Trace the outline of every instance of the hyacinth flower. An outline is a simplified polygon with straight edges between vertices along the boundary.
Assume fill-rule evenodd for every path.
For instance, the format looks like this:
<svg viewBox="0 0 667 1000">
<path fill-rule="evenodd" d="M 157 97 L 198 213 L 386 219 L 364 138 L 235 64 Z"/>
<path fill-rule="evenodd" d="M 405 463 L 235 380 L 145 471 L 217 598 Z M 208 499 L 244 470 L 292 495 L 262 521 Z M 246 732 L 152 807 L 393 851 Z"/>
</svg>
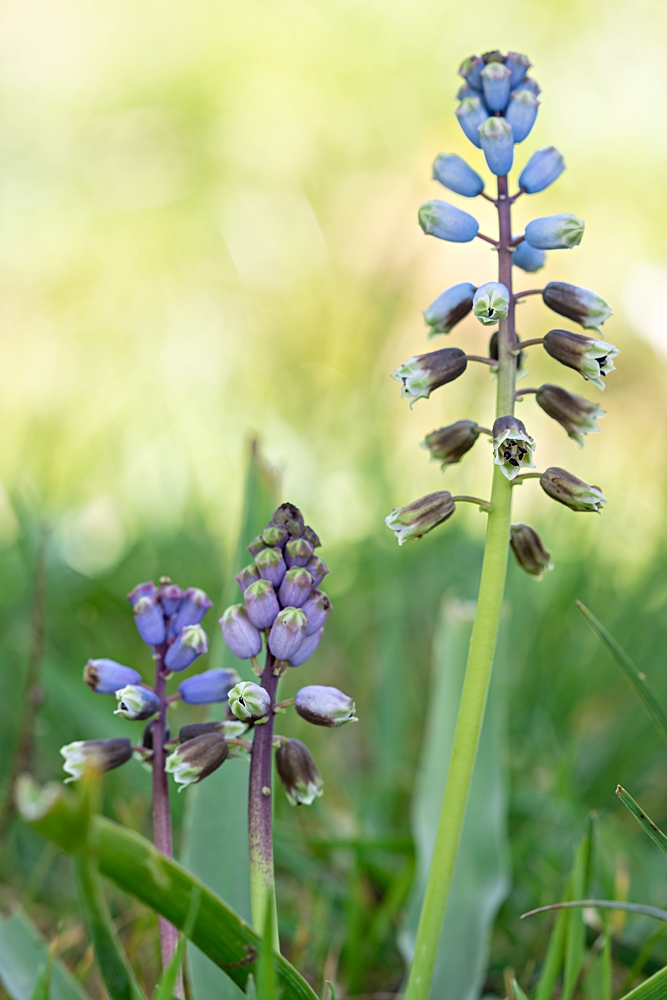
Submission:
<svg viewBox="0 0 667 1000">
<path fill-rule="evenodd" d="M 440 821 L 416 941 L 405 1000 L 429 1000 L 434 969 L 463 823 L 494 656 L 510 550 L 521 570 L 537 580 L 551 567 L 550 554 L 535 529 L 525 524 L 511 524 L 513 488 L 535 478 L 548 498 L 576 512 L 600 512 L 607 501 L 601 489 L 558 467 L 533 471 L 538 450 L 528 420 L 520 421 L 514 414 L 516 401 L 534 395 L 540 409 L 563 427 L 571 439 L 582 445 L 586 435 L 599 431 L 596 421 L 605 414 L 596 404 L 552 383 L 517 392 L 516 384 L 530 358 L 527 349 L 540 344 L 552 360 L 603 389 L 619 350 L 602 335 L 600 329 L 612 312 L 604 298 L 586 288 L 553 279 L 542 288 L 514 289 L 515 268 L 533 274 L 547 265 L 547 250 L 571 250 L 581 243 L 585 225 L 575 214 L 564 212 L 532 219 L 518 235 L 512 225 L 512 207 L 517 198 L 536 195 L 554 183 L 566 168 L 562 154 L 553 145 L 539 150 L 520 166 L 513 193 L 509 177 L 519 144 L 528 137 L 538 115 L 540 87 L 530 74 L 530 59 L 519 53 L 494 51 L 465 59 L 458 71 L 464 82 L 458 92 L 459 105 L 455 114 L 465 135 L 483 155 L 496 187 L 492 196 L 485 180 L 457 154 L 439 153 L 433 167 L 433 179 L 466 198 L 481 197 L 495 205 L 498 219 L 498 235 L 482 233 L 473 215 L 437 199 L 421 206 L 417 218 L 425 234 L 455 244 L 479 238 L 492 246 L 498 258 L 498 273 L 476 287 L 464 281 L 440 294 L 423 313 L 430 333 L 448 332 L 471 312 L 483 327 L 495 326 L 486 358 L 454 347 L 428 354 L 417 354 L 396 368 L 392 375 L 412 404 L 465 375 L 470 360 L 487 364 L 495 380 L 496 409 L 493 430 L 485 430 L 473 419 L 457 420 L 429 434 L 422 445 L 444 469 L 463 460 L 482 432 L 491 436 L 493 448 L 488 467 L 492 486 L 489 500 L 437 490 L 397 507 L 384 519 L 400 545 L 422 538 L 454 517 L 460 501 L 472 503 L 488 515 L 485 549 L 476 613 Z M 516 305 L 531 295 L 540 295 L 545 306 L 584 329 L 584 333 L 558 329 L 524 340 L 517 335 Z M 308 779 L 309 764 L 298 749 L 284 752 L 285 770 L 303 774 L 304 796 L 317 794 L 317 778 Z M 297 796 L 301 786 L 293 779 Z"/>
<path fill-rule="evenodd" d="M 269 916 L 276 948 L 278 943 L 273 858 L 272 809 L 274 755 L 278 774 L 291 805 L 307 805 L 323 794 L 323 781 L 305 744 L 274 733 L 275 715 L 295 706 L 298 715 L 315 725 L 335 728 L 356 720 L 354 701 L 338 689 L 311 684 L 301 689 L 293 700 L 277 701 L 280 678 L 287 670 L 307 664 L 318 650 L 332 606 L 328 596 L 317 588 L 330 570 L 315 551 L 321 544 L 317 533 L 305 523 L 299 508 L 286 502 L 277 509 L 264 531 L 248 545 L 260 579 L 256 578 L 250 565 L 240 573 L 244 602 L 226 609 L 220 620 L 223 639 L 233 654 L 252 663 L 258 681 L 240 681 L 228 691 L 229 713 L 242 728 L 243 740 L 226 737 L 230 749 L 241 744 L 250 754 L 248 829 L 250 884 L 253 926 L 263 935 Z M 180 773 L 187 781 L 191 767 L 199 761 L 197 748 L 179 756 Z M 200 738 L 219 729 L 198 732 L 189 727 L 189 736 Z M 265 649 L 264 665 L 260 665 L 256 657 Z"/>
</svg>

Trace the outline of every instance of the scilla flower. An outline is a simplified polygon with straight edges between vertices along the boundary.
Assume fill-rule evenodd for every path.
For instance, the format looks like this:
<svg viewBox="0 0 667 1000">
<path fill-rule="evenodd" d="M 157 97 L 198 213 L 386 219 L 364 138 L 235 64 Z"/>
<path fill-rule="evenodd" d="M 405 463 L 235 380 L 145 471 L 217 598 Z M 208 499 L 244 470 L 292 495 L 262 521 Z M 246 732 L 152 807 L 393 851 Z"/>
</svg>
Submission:
<svg viewBox="0 0 667 1000">
<path fill-rule="evenodd" d="M 551 498 L 575 511 L 582 512 L 598 512 L 607 502 L 606 498 L 599 487 L 590 485 L 565 470 L 555 467 L 550 467 L 540 476 L 540 484 L 545 493 Z"/>
<path fill-rule="evenodd" d="M 525 228 L 525 239 L 532 247 L 543 250 L 573 248 L 580 243 L 584 233 L 585 223 L 570 213 L 562 213 L 562 214 L 539 218 L 532 221 Z"/>
<path fill-rule="evenodd" d="M 117 690 L 127 684 L 138 684 L 141 680 L 141 676 L 138 671 L 109 659 L 89 659 L 85 667 L 83 677 L 85 683 L 94 691 L 101 694 L 115 694 Z"/>
<path fill-rule="evenodd" d="M 338 727 L 350 722 L 359 721 L 355 715 L 355 701 L 335 687 L 316 685 L 310 685 L 298 690 L 295 699 L 295 709 L 300 716 L 315 725 L 331 727 Z"/>
<path fill-rule="evenodd" d="M 433 337 L 439 334 L 446 334 L 472 310 L 474 297 L 476 290 L 475 286 L 469 282 L 462 282 L 442 292 L 423 313 L 425 321 L 429 328 L 428 334 L 429 338 Z"/>
<path fill-rule="evenodd" d="M 485 326 L 494 325 L 507 317 L 509 309 L 509 292 L 505 285 L 498 282 L 487 282 L 480 286 L 475 293 L 473 300 L 473 312 L 476 318 Z"/>
<path fill-rule="evenodd" d="M 393 372 L 391 377 L 402 384 L 401 393 L 403 397 L 411 399 L 411 406 L 418 398 L 428 398 L 431 392 L 443 385 L 457 378 L 465 372 L 467 365 L 466 353 L 458 348 L 443 348 L 441 350 L 413 357 L 401 365 Z"/>
<path fill-rule="evenodd" d="M 612 314 L 612 309 L 603 298 L 591 290 L 563 282 L 548 282 L 543 291 L 543 300 L 547 306 L 556 312 L 578 323 L 585 328 L 596 328 L 604 323 Z"/>
<path fill-rule="evenodd" d="M 551 146 L 534 153 L 520 174 L 518 182 L 520 189 L 530 194 L 538 193 L 546 188 L 556 180 L 565 171 L 565 162 L 563 156 L 555 147 Z"/>
<path fill-rule="evenodd" d="M 151 690 L 131 683 L 116 692 L 116 697 L 118 701 L 118 707 L 114 713 L 132 721 L 149 719 L 160 710 L 160 701 L 157 695 Z"/>
<path fill-rule="evenodd" d="M 281 743 L 276 752 L 276 766 L 287 795 L 288 800 L 291 805 L 309 805 L 318 797 L 323 794 L 323 781 L 308 749 L 303 743 L 295 739 L 291 739 L 286 742 Z"/>
<path fill-rule="evenodd" d="M 222 765 L 229 755 L 228 745 L 222 735 L 214 732 L 209 732 L 184 742 L 174 751 L 170 754 L 166 761 L 165 770 L 173 776 L 181 791 L 189 785 L 201 781 Z"/>
<path fill-rule="evenodd" d="M 130 760 L 133 752 L 130 740 L 126 738 L 115 738 L 84 741 L 77 741 L 64 746 L 59 750 L 64 759 L 63 769 L 70 776 L 64 780 L 66 784 L 81 778 L 87 766 L 92 766 L 100 771 L 105 772 L 120 766 Z"/>
<path fill-rule="evenodd" d="M 238 719 L 244 722 L 252 722 L 256 723 L 265 720 L 271 710 L 271 699 L 269 693 L 261 686 L 253 682 L 240 682 L 229 691 L 228 699 L 231 711 Z"/>
<path fill-rule="evenodd" d="M 436 430 L 427 435 L 421 446 L 430 452 L 432 460 L 440 461 L 443 472 L 450 465 L 457 464 L 461 459 L 474 445 L 478 439 L 481 432 L 480 427 L 472 420 L 460 420 L 453 424 Z"/>
<path fill-rule="evenodd" d="M 510 546 L 520 567 L 528 574 L 538 579 L 542 577 L 544 572 L 553 568 L 550 561 L 550 553 L 545 549 L 537 532 L 529 526 L 524 524 L 512 524 L 510 532 Z"/>
<path fill-rule="evenodd" d="M 514 152 L 514 143 L 512 127 L 506 119 L 493 116 L 486 119 L 479 127 L 480 142 L 489 169 L 498 176 L 507 175 L 512 168 Z"/>
<path fill-rule="evenodd" d="M 577 334 L 564 330 L 550 330 L 544 338 L 544 347 L 548 354 L 560 363 L 577 371 L 586 379 L 592 382 L 603 391 L 605 387 L 603 379 L 606 375 L 616 369 L 612 359 L 619 354 L 619 350 L 613 345 L 600 339 Z"/>
<path fill-rule="evenodd" d="M 584 435 L 591 433 L 597 433 L 600 429 L 595 420 L 605 416 L 605 411 L 595 404 L 558 386 L 550 384 L 545 384 L 539 388 L 535 394 L 538 405 L 565 429 L 569 437 L 576 441 L 582 448 L 585 444 Z"/>
<path fill-rule="evenodd" d="M 438 200 L 433 200 L 422 205 L 419 210 L 418 215 L 419 222 L 425 234 L 435 236 L 440 239 L 453 242 L 469 242 L 477 236 L 479 226 L 475 218 L 446 202 Z"/>
<path fill-rule="evenodd" d="M 513 416 L 507 416 L 496 419 L 493 428 L 493 441 L 494 463 L 499 466 L 507 479 L 512 480 L 522 471 L 535 467 L 533 460 L 533 454 L 535 447 L 535 442 L 528 434 L 523 423 Z"/>
<path fill-rule="evenodd" d="M 436 158 L 433 164 L 432 177 L 445 187 L 464 197 L 474 197 L 480 194 L 484 189 L 484 180 L 458 155 L 441 153 Z"/>
<path fill-rule="evenodd" d="M 403 545 L 406 541 L 419 539 L 452 516 L 455 511 L 456 507 L 451 494 L 446 491 L 439 491 L 423 497 L 418 500 L 399 508 L 394 509 L 385 519 L 386 526 L 395 532 L 399 545 Z"/>
</svg>

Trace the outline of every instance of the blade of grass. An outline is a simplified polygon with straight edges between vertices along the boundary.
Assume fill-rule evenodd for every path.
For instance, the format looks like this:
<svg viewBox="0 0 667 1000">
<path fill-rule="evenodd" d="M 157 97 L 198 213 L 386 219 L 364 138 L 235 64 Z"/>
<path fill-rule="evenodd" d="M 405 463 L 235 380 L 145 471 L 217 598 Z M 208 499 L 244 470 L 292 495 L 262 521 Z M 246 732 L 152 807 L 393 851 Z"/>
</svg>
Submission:
<svg viewBox="0 0 667 1000">
<path fill-rule="evenodd" d="M 622 1000 L 664 1000 L 667 995 L 667 967 L 665 967 L 629 993 L 620 999 Z"/>
<path fill-rule="evenodd" d="M 37 971 L 45 968 L 48 958 L 48 946 L 40 932 L 23 910 L 19 909 L 9 916 L 0 916 L 0 980 L 11 1000 L 33 1000 L 36 987 Z M 79 983 L 59 960 L 55 959 L 52 964 L 50 988 L 50 1000 L 90 1000 Z"/>
<path fill-rule="evenodd" d="M 51 986 L 52 970 L 55 953 L 56 938 L 49 945 L 46 962 L 38 977 L 31 999 L 32 1000 L 49 1000 L 51 991 Z"/>
<path fill-rule="evenodd" d="M 512 986 L 513 1000 L 528 1000 L 527 996 L 518 983 L 515 978 L 512 981 Z"/>
<path fill-rule="evenodd" d="M 565 945 L 563 986 L 561 1000 L 572 1000 L 583 964 L 585 949 L 585 930 L 582 913 L 578 911 L 567 914 L 567 926 Z M 586 895 L 590 889 L 593 874 L 595 839 L 595 816 L 591 815 L 586 833 L 576 848 L 571 880 L 571 895 L 578 897 Z"/>
<path fill-rule="evenodd" d="M 667 911 L 658 908 L 643 904 L 600 899 L 583 899 L 579 900 L 569 900 L 551 904 L 528 911 L 522 914 L 520 920 L 542 913 L 561 910 L 591 908 L 618 910 L 649 916 L 667 922 Z"/>
<path fill-rule="evenodd" d="M 616 791 L 617 796 L 635 817 L 640 825 L 654 842 L 667 854 L 667 837 L 646 814 L 628 792 L 618 784 Z"/>
<path fill-rule="evenodd" d="M 196 887 L 193 891 L 190 913 L 183 933 L 180 937 L 175 951 L 167 967 L 164 971 L 153 995 L 152 1000 L 172 1000 L 177 979 L 184 960 L 187 938 L 193 928 L 200 902 L 200 892 Z"/>
</svg>

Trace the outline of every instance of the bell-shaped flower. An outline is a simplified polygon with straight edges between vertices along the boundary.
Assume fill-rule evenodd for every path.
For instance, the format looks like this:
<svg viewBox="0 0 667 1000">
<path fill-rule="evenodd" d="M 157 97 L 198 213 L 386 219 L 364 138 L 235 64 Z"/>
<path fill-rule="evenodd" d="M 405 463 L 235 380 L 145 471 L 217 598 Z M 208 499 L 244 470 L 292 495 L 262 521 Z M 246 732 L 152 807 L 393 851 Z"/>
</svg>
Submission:
<svg viewBox="0 0 667 1000">
<path fill-rule="evenodd" d="M 279 548 L 265 548 L 255 556 L 255 562 L 257 566 L 259 574 L 262 579 L 267 580 L 275 587 L 279 586 L 285 573 L 287 568 L 282 552 Z"/>
<path fill-rule="evenodd" d="M 134 684 L 129 684 L 115 692 L 119 707 L 113 713 L 131 721 L 145 720 L 150 718 L 160 711 L 160 701 L 155 692 L 147 688 Z"/>
<path fill-rule="evenodd" d="M 455 154 L 439 153 L 433 164 L 432 177 L 445 187 L 464 197 L 477 197 L 484 189 L 484 182 L 480 175 L 470 167 L 464 159 Z"/>
<path fill-rule="evenodd" d="M 592 382 L 603 391 L 605 387 L 603 379 L 607 374 L 616 369 L 612 359 L 619 354 L 618 348 L 608 342 L 588 336 L 576 334 L 569 331 L 556 329 L 548 332 L 544 339 L 544 347 L 548 354 L 560 363 L 577 371 L 586 379 Z"/>
<path fill-rule="evenodd" d="M 537 249 L 533 247 L 524 239 L 515 249 L 512 256 L 512 261 L 514 265 L 529 273 L 533 273 L 538 271 L 546 264 L 546 253 L 542 250 Z"/>
<path fill-rule="evenodd" d="M 324 577 L 330 573 L 330 571 L 325 561 L 316 555 L 312 555 L 305 567 L 311 575 L 313 582 L 312 587 L 318 587 Z"/>
<path fill-rule="evenodd" d="M 90 659 L 84 668 L 83 677 L 84 681 L 94 692 L 104 694 L 114 694 L 120 688 L 127 684 L 137 684 L 141 682 L 141 677 L 140 673 L 129 667 L 120 664 L 110 659 Z"/>
<path fill-rule="evenodd" d="M 134 616 L 137 629 L 141 638 L 146 644 L 154 646 L 162 644 L 165 640 L 166 634 L 166 629 L 163 611 L 155 596 L 146 596 L 139 597 L 134 606 Z"/>
<path fill-rule="evenodd" d="M 449 465 L 458 463 L 461 459 L 475 444 L 480 434 L 480 427 L 472 420 L 462 420 L 429 433 L 421 444 L 422 447 L 429 451 L 432 460 L 439 461 L 444 472 Z"/>
<path fill-rule="evenodd" d="M 458 348 L 443 348 L 443 349 L 423 355 L 413 357 L 398 367 L 392 374 L 392 378 L 401 383 L 401 395 L 411 400 L 411 406 L 418 398 L 429 398 L 431 392 L 457 378 L 465 372 L 467 365 L 466 353 Z"/>
<path fill-rule="evenodd" d="M 288 662 L 290 667 L 299 667 L 309 660 L 319 647 L 325 629 L 322 627 L 317 631 L 306 636 L 299 645 L 297 650 L 290 658 Z"/>
<path fill-rule="evenodd" d="M 451 494 L 446 491 L 439 491 L 427 495 L 411 503 L 395 509 L 385 518 L 385 524 L 396 534 L 399 545 L 403 545 L 406 541 L 419 539 L 452 516 L 455 511 L 456 507 Z"/>
<path fill-rule="evenodd" d="M 248 587 L 244 593 L 244 601 L 250 621 L 258 629 L 262 630 L 270 627 L 280 611 L 280 605 L 273 586 L 268 580 L 259 580 Z"/>
<path fill-rule="evenodd" d="M 528 243 L 535 248 L 544 250 L 573 248 L 580 243 L 584 233 L 585 223 L 569 212 L 533 220 L 525 228 L 525 238 Z"/>
<path fill-rule="evenodd" d="M 550 554 L 545 548 L 537 532 L 529 526 L 524 524 L 512 524 L 510 532 L 510 546 L 520 567 L 527 573 L 537 579 L 541 578 L 544 572 L 553 568 L 550 559 Z"/>
<path fill-rule="evenodd" d="M 278 594 L 280 602 L 283 607 L 292 607 L 299 608 L 304 604 L 314 585 L 314 581 L 309 571 L 304 567 L 295 567 L 287 571 L 281 583 Z"/>
<path fill-rule="evenodd" d="M 114 738 L 85 741 L 77 741 L 64 746 L 59 750 L 64 759 L 63 769 L 70 776 L 64 780 L 66 784 L 81 778 L 87 767 L 92 767 L 101 772 L 106 772 L 124 764 L 131 759 L 133 751 L 130 740 L 126 738 Z"/>
<path fill-rule="evenodd" d="M 530 194 L 538 193 L 550 186 L 565 170 L 565 162 L 561 153 L 555 147 L 551 146 L 540 150 L 533 154 L 519 176 L 518 184 L 520 189 Z"/>
<path fill-rule="evenodd" d="M 185 594 L 179 585 L 171 583 L 160 582 L 163 583 L 157 593 L 157 597 L 162 607 L 164 615 L 169 618 L 177 612 Z"/>
<path fill-rule="evenodd" d="M 157 589 L 155 585 L 151 580 L 137 585 L 126 597 L 131 604 L 134 608 L 136 604 L 142 597 L 156 597 Z"/>
<path fill-rule="evenodd" d="M 510 70 L 510 86 L 513 90 L 523 81 L 532 65 L 527 56 L 523 54 L 514 52 L 508 52 L 505 62 L 505 66 Z"/>
<path fill-rule="evenodd" d="M 480 127 L 488 118 L 488 112 L 484 104 L 481 96 L 473 96 L 465 97 L 455 111 L 455 114 L 464 134 L 477 148 L 481 148 L 481 141 L 479 131 Z"/>
<path fill-rule="evenodd" d="M 184 627 L 169 647 L 165 656 L 164 662 L 167 669 L 174 672 L 179 672 L 188 668 L 198 657 L 207 652 L 208 648 L 207 636 L 202 627 L 196 624 Z"/>
<path fill-rule="evenodd" d="M 492 281 L 483 284 L 476 291 L 473 298 L 473 312 L 476 318 L 485 326 L 495 325 L 501 320 L 507 317 L 509 310 L 510 298 L 508 290 L 504 284 Z"/>
<path fill-rule="evenodd" d="M 471 282 L 462 282 L 447 289 L 440 294 L 423 313 L 424 318 L 429 328 L 428 335 L 430 339 L 439 334 L 446 334 L 471 311 L 476 288 Z"/>
<path fill-rule="evenodd" d="M 291 539 L 286 545 L 284 557 L 288 568 L 297 567 L 305 567 L 312 556 L 314 552 L 314 546 L 304 537 Z"/>
<path fill-rule="evenodd" d="M 218 733 L 212 732 L 197 736 L 181 744 L 167 757 L 165 764 L 165 771 L 174 777 L 175 782 L 180 785 L 179 792 L 191 784 L 199 782 L 216 770 L 222 765 L 229 755 L 229 750 L 225 739 Z"/>
<path fill-rule="evenodd" d="M 514 143 L 512 128 L 509 122 L 502 118 L 494 116 L 486 119 L 479 128 L 480 143 L 489 169 L 497 176 L 503 176 L 509 173 L 513 165 Z"/>
<path fill-rule="evenodd" d="M 487 63 L 481 73 L 482 84 L 485 103 L 490 110 L 495 112 L 504 111 L 508 104 L 510 98 L 511 80 L 511 70 L 502 63 L 496 61 Z"/>
<path fill-rule="evenodd" d="M 188 704 L 209 704 L 227 701 L 230 690 L 239 682 L 239 677 L 236 671 L 232 669 L 214 668 L 189 677 L 180 683 L 178 689 L 183 701 Z"/>
<path fill-rule="evenodd" d="M 545 493 L 552 499 L 578 512 L 599 512 L 607 501 L 600 488 L 594 485 L 590 485 L 563 469 L 555 467 L 550 467 L 540 476 L 540 484 Z"/>
<path fill-rule="evenodd" d="M 191 587 L 186 590 L 181 603 L 172 624 L 170 622 L 170 632 L 172 636 L 176 635 L 187 626 L 199 624 L 208 610 L 212 606 L 212 602 L 203 590 Z"/>
<path fill-rule="evenodd" d="M 271 525 L 284 525 L 290 537 L 300 537 L 303 535 L 305 528 L 304 518 L 299 508 L 289 502 L 285 502 L 278 507 L 271 518 Z"/>
<path fill-rule="evenodd" d="M 278 660 L 288 661 L 295 655 L 305 636 L 307 624 L 307 618 L 302 610 L 292 607 L 286 607 L 278 616 L 272 625 L 268 640 L 269 649 L 273 656 Z"/>
<path fill-rule="evenodd" d="M 591 290 L 564 282 L 555 281 L 547 284 L 543 291 L 543 299 L 546 305 L 554 311 L 578 323 L 586 329 L 596 328 L 604 323 L 612 314 L 612 309 L 603 298 Z"/>
<path fill-rule="evenodd" d="M 355 715 L 356 708 L 354 700 L 335 687 L 316 685 L 310 685 L 300 689 L 297 693 L 295 699 L 295 709 L 300 716 L 313 724 L 328 727 L 338 727 L 350 722 L 359 721 Z"/>
<path fill-rule="evenodd" d="M 473 55 L 464 60 L 458 69 L 458 73 L 472 89 L 481 92 L 483 88 L 482 79 L 482 72 L 485 66 L 484 60 L 477 55 Z"/>
<path fill-rule="evenodd" d="M 246 589 L 252 584 L 260 580 L 259 572 L 254 562 L 253 563 L 245 567 L 237 574 L 235 578 L 241 590 L 242 594 L 244 594 Z"/>
<path fill-rule="evenodd" d="M 434 236 L 443 240 L 455 242 L 469 242 L 477 236 L 479 229 L 479 225 L 476 219 L 467 213 L 446 202 L 437 199 L 425 203 L 419 207 L 418 217 L 419 223 L 425 234 Z"/>
<path fill-rule="evenodd" d="M 582 448 L 585 444 L 584 435 L 591 433 L 597 433 L 600 429 L 595 420 L 605 417 L 605 411 L 595 404 L 556 385 L 550 384 L 544 384 L 536 391 L 536 400 L 539 406 L 565 429 L 569 437 L 576 441 Z"/>
<path fill-rule="evenodd" d="M 308 749 L 303 743 L 295 739 L 291 739 L 279 745 L 275 757 L 278 774 L 285 789 L 288 800 L 291 805 L 310 805 L 315 799 L 323 794 L 323 781 Z"/>
<path fill-rule="evenodd" d="M 308 637 L 322 628 L 326 622 L 333 607 L 333 606 L 328 596 L 319 590 L 313 590 L 301 609 L 307 617 L 307 623 L 305 637 Z"/>
<path fill-rule="evenodd" d="M 237 604 L 226 609 L 219 621 L 224 641 L 232 653 L 240 659 L 250 659 L 258 655 L 262 649 L 262 637 L 260 632 L 250 621 L 247 610 L 242 604 Z"/>
<path fill-rule="evenodd" d="M 229 706 L 233 714 L 241 721 L 257 723 L 267 719 L 271 711 L 271 698 L 267 690 L 254 682 L 242 681 L 235 685 L 228 693 Z"/>
<path fill-rule="evenodd" d="M 314 550 L 315 549 L 322 546 L 320 545 L 322 544 L 318 535 L 312 527 L 305 525 L 303 532 L 303 538 L 311 544 Z"/>
<path fill-rule="evenodd" d="M 226 739 L 237 738 L 241 737 L 249 728 L 249 724 L 236 719 L 226 719 L 224 720 L 214 720 L 202 723 L 194 723 L 181 727 L 178 736 L 179 742 L 183 743 L 198 736 L 213 732 L 217 733 Z"/>
<path fill-rule="evenodd" d="M 513 93 L 505 114 L 506 121 L 511 125 L 513 138 L 515 143 L 523 142 L 531 131 L 537 116 L 540 102 L 535 95 L 528 90 L 518 90 Z"/>
<path fill-rule="evenodd" d="M 523 423 L 515 417 L 509 415 L 496 419 L 493 428 L 493 442 L 494 464 L 498 465 L 508 480 L 514 480 L 519 473 L 527 469 L 534 468 L 533 455 L 535 448 L 535 442 L 527 432 Z"/>
</svg>

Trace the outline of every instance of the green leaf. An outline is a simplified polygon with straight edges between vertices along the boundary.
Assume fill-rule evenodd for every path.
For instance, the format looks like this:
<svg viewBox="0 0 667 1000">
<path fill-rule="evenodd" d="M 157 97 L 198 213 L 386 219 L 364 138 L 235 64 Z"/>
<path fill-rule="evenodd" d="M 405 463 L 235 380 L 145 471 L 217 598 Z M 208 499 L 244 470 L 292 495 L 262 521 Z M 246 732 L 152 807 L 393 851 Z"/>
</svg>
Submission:
<svg viewBox="0 0 667 1000">
<path fill-rule="evenodd" d="M 48 949 L 46 963 L 39 974 L 34 989 L 31 1000 L 49 1000 L 50 996 L 50 991 L 53 962 L 55 954 L 55 940 L 51 942 Z"/>
<path fill-rule="evenodd" d="M 23 910 L 19 909 L 9 916 L 0 916 L 0 979 L 11 1000 L 35 1000 L 40 970 L 45 970 L 48 960 L 49 947 L 37 928 Z M 90 1000 L 80 985 L 58 959 L 54 959 L 51 968 L 49 1000 Z"/>
<path fill-rule="evenodd" d="M 646 814 L 628 792 L 619 785 L 616 790 L 616 794 L 624 804 L 635 817 L 640 825 L 654 842 L 664 851 L 667 853 L 667 837 Z"/>
<path fill-rule="evenodd" d="M 182 967 L 185 955 L 187 936 L 192 930 L 199 907 L 201 894 L 196 886 L 193 891 L 189 915 L 184 930 L 184 934 L 180 937 L 176 948 L 156 987 L 152 1000 L 173 1000 L 174 991 L 179 972 Z"/>
<path fill-rule="evenodd" d="M 629 683 L 645 706 L 653 721 L 658 732 L 667 744 L 667 716 L 652 689 L 644 673 L 640 671 L 625 651 L 614 638 L 585 606 L 582 602 L 577 601 L 577 606 L 593 630 L 599 637 Z"/>
<path fill-rule="evenodd" d="M 667 967 L 665 967 L 620 999 L 623 1000 L 664 1000 L 667 995 Z"/>
<path fill-rule="evenodd" d="M 528 1000 L 526 995 L 515 979 L 513 979 L 512 982 L 513 1000 Z"/>
<path fill-rule="evenodd" d="M 572 1000 L 583 964 L 585 949 L 585 930 L 582 911 L 566 913 L 567 931 L 566 929 L 564 954 L 565 964 L 561 1000 Z M 591 816 L 587 832 L 577 846 L 570 881 L 569 895 L 580 897 L 586 894 L 592 881 L 595 832 L 595 821 Z"/>
<path fill-rule="evenodd" d="M 325 983 L 325 995 L 323 1000 L 338 1000 L 338 996 L 337 991 L 335 985 L 331 982 L 327 980 Z"/>
<path fill-rule="evenodd" d="M 503 764 L 506 757 L 501 667 L 504 658 L 500 655 L 492 679 L 449 902 L 440 940 L 432 993 L 439 1000 L 471 1000 L 478 996 L 487 963 L 490 932 L 497 909 L 508 891 L 509 875 L 506 818 L 507 805 Z M 412 812 L 412 822 L 417 858 L 417 869 L 406 920 L 398 941 L 406 961 L 410 963 L 435 838 L 462 685 L 474 611 L 474 605 L 447 599 L 443 606 L 435 639 L 433 673 L 426 732 Z"/>
</svg>

